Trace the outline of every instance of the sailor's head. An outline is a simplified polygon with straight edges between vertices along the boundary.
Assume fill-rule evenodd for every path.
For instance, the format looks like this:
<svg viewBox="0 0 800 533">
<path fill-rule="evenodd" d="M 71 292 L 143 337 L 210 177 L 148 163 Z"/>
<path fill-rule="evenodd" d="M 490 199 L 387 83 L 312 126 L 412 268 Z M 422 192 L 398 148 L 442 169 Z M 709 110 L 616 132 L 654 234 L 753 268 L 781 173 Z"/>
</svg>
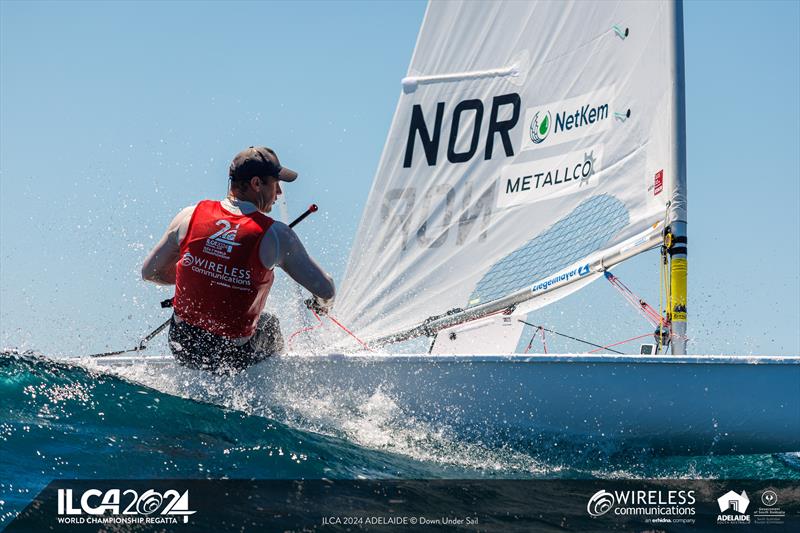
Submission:
<svg viewBox="0 0 800 533">
<path fill-rule="evenodd" d="M 281 166 L 279 159 L 273 150 L 262 146 L 258 147 L 252 146 L 237 154 L 233 159 L 229 169 L 230 191 L 237 198 L 254 203 L 260 211 L 269 212 L 276 199 L 282 192 L 280 181 L 290 182 L 295 180 L 299 174 L 289 169 Z"/>
</svg>

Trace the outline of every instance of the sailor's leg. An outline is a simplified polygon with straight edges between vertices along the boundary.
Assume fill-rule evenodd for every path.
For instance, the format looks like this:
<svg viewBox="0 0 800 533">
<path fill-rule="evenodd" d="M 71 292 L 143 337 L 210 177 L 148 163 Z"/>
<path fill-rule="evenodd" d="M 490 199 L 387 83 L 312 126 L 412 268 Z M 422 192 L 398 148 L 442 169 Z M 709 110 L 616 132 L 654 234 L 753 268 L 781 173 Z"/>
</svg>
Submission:
<svg viewBox="0 0 800 533">
<path fill-rule="evenodd" d="M 203 362 L 201 357 L 196 354 L 195 343 L 187 324 L 183 322 L 177 322 L 173 315 L 168 332 L 168 344 L 171 351 L 177 361 L 182 365 L 197 368 L 201 367 Z"/>
<path fill-rule="evenodd" d="M 262 313 L 259 318 L 255 333 L 249 342 L 254 351 L 258 352 L 266 356 L 283 354 L 285 351 L 285 346 L 278 318 L 270 313 Z"/>
<path fill-rule="evenodd" d="M 177 322 L 173 315 L 168 334 L 168 344 L 177 362 L 185 366 L 214 371 L 228 358 L 227 354 L 235 348 L 223 339 L 185 322 Z"/>
</svg>

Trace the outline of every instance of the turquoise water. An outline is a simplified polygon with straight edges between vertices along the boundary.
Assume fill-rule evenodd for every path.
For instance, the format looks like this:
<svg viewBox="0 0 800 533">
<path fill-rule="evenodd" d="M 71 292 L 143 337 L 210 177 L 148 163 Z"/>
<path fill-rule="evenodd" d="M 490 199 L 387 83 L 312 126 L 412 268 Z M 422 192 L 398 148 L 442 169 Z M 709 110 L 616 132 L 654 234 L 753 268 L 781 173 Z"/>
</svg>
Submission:
<svg viewBox="0 0 800 533">
<path fill-rule="evenodd" d="M 3 414 L 0 424 L 0 525 L 8 523 L 50 480 L 57 478 L 294 478 L 643 478 L 769 478 L 800 479 L 800 465 L 795 454 L 704 457 L 659 457 L 646 454 L 606 454 L 599 450 L 563 451 L 528 449 L 516 443 L 489 446 L 457 440 L 394 420 L 376 423 L 374 413 L 330 419 L 333 425 L 323 429 L 299 419 L 268 418 L 170 395 L 114 377 L 34 357 L 0 354 L 0 404 Z"/>
</svg>

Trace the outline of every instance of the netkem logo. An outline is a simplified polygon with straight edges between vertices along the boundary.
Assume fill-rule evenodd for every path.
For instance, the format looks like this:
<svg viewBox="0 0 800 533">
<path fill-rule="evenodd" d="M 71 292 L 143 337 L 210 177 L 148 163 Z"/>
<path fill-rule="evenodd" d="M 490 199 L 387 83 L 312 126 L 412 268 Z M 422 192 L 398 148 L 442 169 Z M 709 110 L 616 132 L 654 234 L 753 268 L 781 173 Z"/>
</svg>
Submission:
<svg viewBox="0 0 800 533">
<path fill-rule="evenodd" d="M 555 123 L 553 131 L 557 133 L 591 125 L 608 118 L 608 103 L 604 103 L 598 105 L 586 104 L 578 108 L 573 112 L 562 111 L 556 114 Z M 537 133 L 540 138 L 537 140 L 533 138 L 533 127 L 534 123 L 531 124 L 532 136 L 532 140 L 536 143 L 542 142 L 547 136 L 550 130 L 550 119 L 551 115 L 549 111 L 545 111 L 542 120 L 537 120 L 542 111 L 537 111 L 534 119 L 539 125 Z"/>
<path fill-rule="evenodd" d="M 536 149 L 541 146 L 553 146 L 566 142 L 574 141 L 583 137 L 603 131 L 612 125 L 611 114 L 611 103 L 615 95 L 614 87 L 603 87 L 589 93 L 559 101 L 555 101 L 526 109 L 525 120 L 528 127 L 522 139 L 522 150 Z"/>
</svg>

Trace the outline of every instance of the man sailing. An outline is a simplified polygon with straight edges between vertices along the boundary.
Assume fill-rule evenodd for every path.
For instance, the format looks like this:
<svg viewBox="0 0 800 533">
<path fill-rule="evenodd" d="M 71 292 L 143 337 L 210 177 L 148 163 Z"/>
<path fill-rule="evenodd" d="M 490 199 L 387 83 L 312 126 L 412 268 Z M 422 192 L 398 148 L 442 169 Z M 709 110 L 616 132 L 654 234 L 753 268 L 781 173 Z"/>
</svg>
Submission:
<svg viewBox="0 0 800 533">
<path fill-rule="evenodd" d="M 299 174 L 282 166 L 274 150 L 264 147 L 250 147 L 235 156 L 230 166 L 228 196 L 222 201 L 204 200 L 179 212 L 169 225 L 166 232 L 145 260 L 142 270 L 142 279 L 162 285 L 175 285 L 174 312 L 169 331 L 169 346 L 177 361 L 184 365 L 218 372 L 242 369 L 285 349 L 277 317 L 263 311 L 274 277 L 274 267 L 279 266 L 314 296 L 306 304 L 319 313 L 325 313 L 332 304 L 335 293 L 333 280 L 308 254 L 294 231 L 285 224 L 266 216 L 282 191 L 280 182 L 293 182 Z"/>
</svg>

